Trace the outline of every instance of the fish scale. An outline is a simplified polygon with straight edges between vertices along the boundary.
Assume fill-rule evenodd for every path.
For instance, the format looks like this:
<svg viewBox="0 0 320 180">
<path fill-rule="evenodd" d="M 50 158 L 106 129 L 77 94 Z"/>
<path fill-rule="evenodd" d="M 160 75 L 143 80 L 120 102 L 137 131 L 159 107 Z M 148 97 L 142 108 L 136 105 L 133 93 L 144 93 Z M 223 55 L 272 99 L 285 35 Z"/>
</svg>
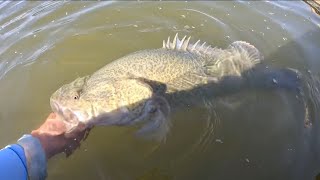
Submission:
<svg viewBox="0 0 320 180">
<path fill-rule="evenodd" d="M 146 137 L 164 140 L 171 127 L 170 115 L 177 109 L 185 106 L 200 105 L 204 99 L 211 98 L 216 95 L 236 92 L 250 83 L 254 86 L 261 87 L 261 84 L 270 87 L 276 86 L 270 86 L 269 77 L 274 72 L 262 73 L 259 80 L 249 80 L 253 76 L 249 76 L 250 72 L 260 73 L 260 71 L 253 71 L 256 65 L 262 63 L 263 58 L 257 49 L 252 45 L 243 41 L 235 41 L 225 49 L 214 48 L 199 40 L 195 43 L 191 43 L 191 37 L 184 37 L 180 40 L 177 33 L 172 40 L 163 41 L 163 48 L 138 51 L 125 56 L 110 63 L 86 78 L 79 78 L 74 81 L 59 88 L 50 98 L 51 107 L 68 125 L 70 131 L 81 122 L 91 127 L 98 125 L 119 125 L 123 126 L 143 124 L 137 133 Z M 281 76 L 290 76 L 282 79 L 293 81 L 296 75 L 292 70 L 292 74 L 277 73 Z M 285 86 L 287 81 L 282 81 L 277 84 L 277 87 Z M 70 113 L 75 114 L 70 117 Z M 71 117 L 75 119 L 65 119 Z"/>
</svg>

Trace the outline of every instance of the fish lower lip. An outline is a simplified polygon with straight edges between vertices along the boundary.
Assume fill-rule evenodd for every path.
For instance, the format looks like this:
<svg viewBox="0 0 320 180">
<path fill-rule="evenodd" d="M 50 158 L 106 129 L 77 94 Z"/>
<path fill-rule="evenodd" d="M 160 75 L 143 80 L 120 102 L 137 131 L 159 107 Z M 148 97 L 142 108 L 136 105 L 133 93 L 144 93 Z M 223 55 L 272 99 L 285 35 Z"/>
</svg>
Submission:
<svg viewBox="0 0 320 180">
<path fill-rule="evenodd" d="M 51 103 L 51 107 L 53 111 L 58 113 L 59 111 L 59 107 L 57 103 L 53 101 L 51 101 L 50 105 Z"/>
<path fill-rule="evenodd" d="M 66 116 L 64 115 L 66 115 L 64 111 L 66 111 L 62 109 L 64 108 L 60 106 L 59 105 L 58 103 L 53 101 L 51 104 L 52 104 L 52 110 L 62 118 L 60 119 L 62 119 L 66 120 Z"/>
<path fill-rule="evenodd" d="M 54 102 L 55 109 L 58 111 L 59 111 L 59 107 L 57 103 Z"/>
</svg>

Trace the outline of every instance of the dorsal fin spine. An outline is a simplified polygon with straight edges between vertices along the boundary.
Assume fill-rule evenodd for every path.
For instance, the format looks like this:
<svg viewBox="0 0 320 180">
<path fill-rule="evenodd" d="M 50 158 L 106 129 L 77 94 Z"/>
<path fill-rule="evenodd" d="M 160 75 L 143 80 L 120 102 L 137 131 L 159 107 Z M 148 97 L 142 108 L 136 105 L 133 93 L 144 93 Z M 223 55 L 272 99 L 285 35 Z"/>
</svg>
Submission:
<svg viewBox="0 0 320 180">
<path fill-rule="evenodd" d="M 171 46 L 172 49 L 176 49 L 177 47 L 177 39 L 178 33 L 177 33 L 174 38 L 172 43 Z"/>
<path fill-rule="evenodd" d="M 191 49 L 191 51 L 193 51 L 197 48 L 196 47 L 200 41 L 199 39 L 193 46 Z"/>
<path fill-rule="evenodd" d="M 204 47 L 204 46 L 206 43 L 207 42 L 203 42 L 203 43 L 200 47 L 199 49 L 202 51 Z"/>
<path fill-rule="evenodd" d="M 211 47 L 209 44 L 209 47 L 208 45 L 204 51 L 204 53 L 206 53 L 208 49 L 212 48 Z"/>
<path fill-rule="evenodd" d="M 184 36 L 180 41 L 178 33 L 176 33 L 171 43 L 170 41 L 171 37 L 169 36 L 167 40 L 163 40 L 163 46 L 162 48 L 170 50 L 174 50 L 183 51 L 200 54 L 206 54 L 210 53 L 211 50 L 213 50 L 210 45 L 206 45 L 206 42 L 203 42 L 200 46 L 200 40 L 199 40 L 193 44 L 190 43 L 191 36 L 187 37 L 188 36 Z"/>
<path fill-rule="evenodd" d="M 167 40 L 166 48 L 170 49 L 170 35 Z"/>
<path fill-rule="evenodd" d="M 189 42 L 191 38 L 191 37 L 190 35 L 187 39 L 187 40 L 184 41 L 181 48 L 182 50 L 186 51 L 189 44 Z"/>
</svg>

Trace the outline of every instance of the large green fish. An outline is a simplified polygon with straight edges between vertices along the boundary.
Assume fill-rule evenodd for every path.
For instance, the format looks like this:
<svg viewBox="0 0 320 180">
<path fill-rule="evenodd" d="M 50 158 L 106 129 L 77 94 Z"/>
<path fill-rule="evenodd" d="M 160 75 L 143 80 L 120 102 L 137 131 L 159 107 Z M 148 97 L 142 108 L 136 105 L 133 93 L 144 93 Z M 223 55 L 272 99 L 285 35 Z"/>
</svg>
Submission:
<svg viewBox="0 0 320 180">
<path fill-rule="evenodd" d="M 91 75 L 79 78 L 70 83 L 63 86 L 52 95 L 50 102 L 53 111 L 61 117 L 71 130 L 79 123 L 83 123 L 88 127 L 99 125 L 116 125 L 123 126 L 139 124 L 143 126 L 138 130 L 138 134 L 143 134 L 160 140 L 165 138 L 171 126 L 169 115 L 177 109 L 189 106 L 201 105 L 206 100 L 219 96 L 226 95 L 250 88 L 260 88 L 264 89 L 281 88 L 289 90 L 297 90 L 300 86 L 300 75 L 296 70 L 267 68 L 262 61 L 263 57 L 255 47 L 247 42 L 239 41 L 233 42 L 225 49 L 214 48 L 199 41 L 191 43 L 189 38 L 179 40 L 177 33 L 171 42 L 170 38 L 163 42 L 163 48 L 138 51 L 123 57 L 108 64 Z"/>
</svg>

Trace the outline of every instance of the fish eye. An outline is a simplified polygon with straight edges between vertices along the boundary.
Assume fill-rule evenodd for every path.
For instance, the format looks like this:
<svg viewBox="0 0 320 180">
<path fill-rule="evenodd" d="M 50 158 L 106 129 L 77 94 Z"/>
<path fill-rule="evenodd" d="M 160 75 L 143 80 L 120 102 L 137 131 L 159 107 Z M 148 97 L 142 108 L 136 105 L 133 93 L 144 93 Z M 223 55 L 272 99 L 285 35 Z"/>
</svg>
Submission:
<svg viewBox="0 0 320 180">
<path fill-rule="evenodd" d="M 79 96 L 81 95 L 77 94 L 73 96 L 74 101 L 75 100 L 79 99 Z"/>
<path fill-rule="evenodd" d="M 73 96 L 73 99 L 76 100 L 80 98 L 81 90 L 78 90 L 78 92 L 77 90 Z"/>
</svg>

